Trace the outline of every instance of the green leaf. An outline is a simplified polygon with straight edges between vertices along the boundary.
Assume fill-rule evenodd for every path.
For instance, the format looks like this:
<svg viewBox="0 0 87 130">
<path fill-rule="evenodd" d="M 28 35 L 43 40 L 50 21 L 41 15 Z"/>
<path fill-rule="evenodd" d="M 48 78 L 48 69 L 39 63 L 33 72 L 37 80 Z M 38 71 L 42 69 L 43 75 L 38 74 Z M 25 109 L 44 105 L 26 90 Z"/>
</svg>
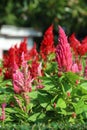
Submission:
<svg viewBox="0 0 87 130">
<path fill-rule="evenodd" d="M 45 108 L 46 107 L 47 107 L 50 102 L 50 101 L 52 97 L 50 95 L 46 94 L 47 93 L 41 94 L 39 92 L 38 97 L 38 99 L 40 103 L 41 106 Z"/>
<path fill-rule="evenodd" d="M 64 109 L 63 109 L 61 109 L 61 114 L 65 115 L 66 117 L 67 113 Z"/>
<path fill-rule="evenodd" d="M 82 90 L 83 93 L 87 93 L 87 82 L 85 82 L 80 85 L 80 86 Z"/>
<path fill-rule="evenodd" d="M 54 89 L 56 89 L 53 84 L 50 83 L 46 84 L 42 84 L 46 86 L 43 88 L 43 90 L 50 91 Z"/>
<path fill-rule="evenodd" d="M 66 108 L 66 104 L 64 100 L 61 98 L 59 98 L 58 102 L 57 100 L 57 105 L 56 106 L 60 108 Z"/>
<path fill-rule="evenodd" d="M 0 83 L 1 88 L 3 86 L 12 86 L 12 81 L 10 80 L 4 80 L 4 81 Z"/>
<path fill-rule="evenodd" d="M 38 96 L 38 91 L 33 91 L 29 93 L 28 92 L 29 97 L 33 99 L 36 99 Z"/>
<path fill-rule="evenodd" d="M 27 109 L 32 109 L 32 108 L 34 104 L 30 102 L 27 106 Z"/>
<path fill-rule="evenodd" d="M 87 95 L 85 95 L 81 97 L 81 101 L 82 100 L 86 101 L 85 100 L 87 101 Z"/>
<path fill-rule="evenodd" d="M 50 91 L 56 91 L 56 85 L 58 88 L 58 76 L 52 76 L 46 75 L 46 77 L 42 77 L 41 81 L 42 79 L 42 85 L 44 86 L 43 90 Z M 47 76 L 48 76 L 48 77 L 47 78 Z"/>
<path fill-rule="evenodd" d="M 17 111 L 15 109 L 11 108 L 5 108 L 6 112 L 11 113 L 17 113 Z"/>
<path fill-rule="evenodd" d="M 85 105 L 83 100 L 79 100 L 79 102 L 73 105 L 75 109 L 76 114 L 80 114 L 84 112 L 85 111 L 87 111 L 87 105 Z"/>
<path fill-rule="evenodd" d="M 46 111 L 50 111 L 54 110 L 52 106 L 50 105 L 49 104 L 46 108 Z"/>
<path fill-rule="evenodd" d="M 34 114 L 30 116 L 29 116 L 28 120 L 34 122 L 39 119 L 42 119 L 46 116 L 44 115 L 46 114 L 42 113 L 39 112 Z"/>
<path fill-rule="evenodd" d="M 80 79 L 80 77 L 75 73 L 71 72 L 67 72 L 66 74 L 65 72 L 65 76 L 69 81 L 70 82 L 73 84 L 77 82 L 75 81 Z"/>
</svg>

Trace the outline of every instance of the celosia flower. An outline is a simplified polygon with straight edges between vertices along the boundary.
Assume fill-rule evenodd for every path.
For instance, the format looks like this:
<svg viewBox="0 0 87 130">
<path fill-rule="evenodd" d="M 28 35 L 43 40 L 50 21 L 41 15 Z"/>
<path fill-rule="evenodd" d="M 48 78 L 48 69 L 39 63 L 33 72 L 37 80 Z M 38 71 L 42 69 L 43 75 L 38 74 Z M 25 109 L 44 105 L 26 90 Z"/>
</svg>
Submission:
<svg viewBox="0 0 87 130">
<path fill-rule="evenodd" d="M 38 76 L 42 76 L 42 63 L 40 63 L 37 70 L 38 72 Z"/>
<path fill-rule="evenodd" d="M 17 57 L 15 55 L 15 49 L 14 48 L 10 48 L 7 54 L 4 55 L 3 60 L 3 66 L 5 69 L 5 79 L 11 78 L 12 76 L 12 74 L 14 59 L 16 63 L 17 60 Z"/>
<path fill-rule="evenodd" d="M 36 86 L 36 90 L 39 89 L 43 89 L 44 87 L 44 86 L 40 84 Z"/>
<path fill-rule="evenodd" d="M 36 59 L 36 62 L 39 58 L 38 53 L 36 47 L 36 43 L 34 43 L 34 45 L 32 49 L 30 51 L 29 49 L 28 56 L 28 60 L 32 60 L 35 61 Z"/>
<path fill-rule="evenodd" d="M 20 45 L 18 48 L 16 44 L 15 46 L 10 48 L 7 53 L 7 55 L 6 53 L 3 57 L 3 67 L 4 67 L 6 71 L 5 72 L 5 77 L 6 79 L 11 78 L 12 78 L 13 68 L 14 62 L 14 60 L 19 67 L 21 66 L 21 56 L 23 51 L 25 55 L 25 59 L 28 59 L 28 53 L 26 39 L 24 39 L 24 41 L 20 43 Z"/>
<path fill-rule="evenodd" d="M 80 43 L 75 36 L 75 33 L 73 33 L 69 38 L 69 42 L 71 47 L 75 53 L 75 55 L 78 55 L 78 48 L 81 44 Z"/>
<path fill-rule="evenodd" d="M 86 64 L 84 70 L 84 76 L 87 80 L 87 58 L 86 60 Z"/>
<path fill-rule="evenodd" d="M 5 118 L 5 111 L 6 103 L 3 103 L 2 106 L 2 115 L 0 116 L 0 120 L 3 120 L 1 121 L 5 120 L 6 116 Z"/>
<path fill-rule="evenodd" d="M 56 48 L 56 60 L 58 64 L 58 67 L 59 71 L 64 71 L 62 72 L 70 71 L 72 67 L 72 55 L 70 46 L 68 42 L 67 37 L 63 29 L 59 26 L 59 33 L 58 44 Z"/>
<path fill-rule="evenodd" d="M 79 72 L 79 69 L 77 63 L 74 63 L 72 66 L 72 70 L 71 68 L 72 72 L 77 73 Z"/>
<path fill-rule="evenodd" d="M 78 47 L 78 54 L 81 56 L 85 55 L 87 52 L 87 43 L 83 43 L 85 44 L 80 44 L 82 45 Z"/>
<path fill-rule="evenodd" d="M 2 76 L 2 68 L 0 68 L 0 76 Z"/>
<path fill-rule="evenodd" d="M 53 29 L 53 25 L 51 25 L 47 30 L 44 35 L 43 39 L 41 43 L 40 50 L 41 57 L 45 60 L 47 59 L 48 54 L 55 52 L 54 41 Z"/>
<path fill-rule="evenodd" d="M 34 77 L 34 79 L 38 77 L 38 76 L 42 76 L 42 63 L 40 63 L 37 61 L 33 61 L 30 68 L 30 72 L 33 79 Z"/>
<path fill-rule="evenodd" d="M 38 71 L 39 63 L 37 61 L 33 61 L 30 68 L 30 73 L 32 78 L 34 78 L 38 77 Z"/>
<path fill-rule="evenodd" d="M 87 36 L 82 40 L 81 44 L 87 44 Z"/>
<path fill-rule="evenodd" d="M 22 59 L 21 57 L 22 63 L 22 67 L 20 71 L 20 69 L 16 69 L 13 74 L 13 81 L 14 91 L 17 93 L 27 92 L 31 92 L 32 88 L 32 84 L 33 80 L 31 77 L 30 72 L 28 69 L 27 61 L 24 59 L 24 54 L 22 54 Z M 14 68 L 18 68 L 16 62 L 14 65 Z"/>
<path fill-rule="evenodd" d="M 77 39 L 75 36 L 75 34 L 72 34 L 69 38 L 70 45 L 73 49 L 76 55 L 78 55 L 82 56 L 86 54 L 87 52 L 87 37 L 84 38 L 81 42 L 78 40 Z"/>
</svg>

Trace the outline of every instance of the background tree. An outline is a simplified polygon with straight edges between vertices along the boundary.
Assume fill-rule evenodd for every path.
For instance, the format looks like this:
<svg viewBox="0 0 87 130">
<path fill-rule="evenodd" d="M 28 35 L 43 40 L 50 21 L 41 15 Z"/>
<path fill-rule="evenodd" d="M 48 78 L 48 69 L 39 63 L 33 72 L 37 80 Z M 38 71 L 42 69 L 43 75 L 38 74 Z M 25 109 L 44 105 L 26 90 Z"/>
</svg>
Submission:
<svg viewBox="0 0 87 130">
<path fill-rule="evenodd" d="M 54 23 L 55 27 L 55 29 L 57 29 L 56 26 L 57 25 L 59 24 L 65 28 L 67 33 L 70 34 L 73 32 L 75 32 L 80 36 L 84 37 L 87 33 L 87 21 L 86 23 L 87 15 L 87 1 L 85 0 L 48 0 L 11 0 L 0 0 L 0 25 L 7 24 L 15 25 L 18 26 L 29 27 L 33 27 L 37 29 L 41 29 L 43 33 L 49 25 L 53 23 Z"/>
</svg>

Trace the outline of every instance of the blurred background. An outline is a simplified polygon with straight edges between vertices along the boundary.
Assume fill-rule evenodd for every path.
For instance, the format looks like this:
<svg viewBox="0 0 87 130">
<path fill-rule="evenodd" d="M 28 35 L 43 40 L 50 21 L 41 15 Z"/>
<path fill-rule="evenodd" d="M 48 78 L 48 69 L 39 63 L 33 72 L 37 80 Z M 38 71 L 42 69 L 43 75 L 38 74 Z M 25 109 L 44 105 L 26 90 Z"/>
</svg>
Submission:
<svg viewBox="0 0 87 130">
<path fill-rule="evenodd" d="M 0 0 L 0 27 L 3 25 L 13 25 L 19 27 L 32 27 L 36 30 L 40 30 L 43 34 L 44 32 L 53 22 L 54 26 L 55 34 L 57 33 L 57 26 L 60 25 L 64 28 L 67 34 L 67 35 L 71 35 L 74 31 L 76 33 L 77 37 L 81 39 L 87 35 L 87 0 Z M 38 40 L 38 38 L 35 38 L 36 42 L 39 44 L 42 38 L 41 36 Z"/>
</svg>

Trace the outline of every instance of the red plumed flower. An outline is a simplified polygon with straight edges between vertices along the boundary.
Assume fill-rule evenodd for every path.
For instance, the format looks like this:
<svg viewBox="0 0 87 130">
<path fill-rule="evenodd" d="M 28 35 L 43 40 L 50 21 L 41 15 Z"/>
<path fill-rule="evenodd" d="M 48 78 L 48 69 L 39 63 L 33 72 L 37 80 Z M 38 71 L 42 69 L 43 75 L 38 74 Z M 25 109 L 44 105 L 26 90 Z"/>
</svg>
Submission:
<svg viewBox="0 0 87 130">
<path fill-rule="evenodd" d="M 43 39 L 41 43 L 40 52 L 41 56 L 45 61 L 47 58 L 48 54 L 55 52 L 54 41 L 53 29 L 53 25 L 51 25 L 47 30 L 44 35 Z"/>
<path fill-rule="evenodd" d="M 83 44 L 87 44 L 87 35 L 82 41 L 81 43 Z"/>
<path fill-rule="evenodd" d="M 20 68 L 21 64 L 21 61 L 22 63 L 21 58 L 22 52 L 24 52 L 26 58 L 24 59 L 28 59 L 28 53 L 26 40 L 25 38 L 23 42 L 21 42 L 21 43 L 19 47 L 19 49 L 15 44 L 15 46 L 10 48 L 7 53 L 7 55 L 6 53 L 3 57 L 3 66 L 5 70 L 5 79 L 13 78 L 12 77 L 13 69 L 14 61 Z"/>
<path fill-rule="evenodd" d="M 32 61 L 37 60 L 38 60 L 38 57 L 39 59 L 38 53 L 36 49 L 36 43 L 34 43 L 34 45 L 32 49 L 28 52 L 28 60 L 34 60 Z"/>
<path fill-rule="evenodd" d="M 74 32 L 69 38 L 69 42 L 71 47 L 75 53 L 75 55 L 78 55 L 78 47 L 81 45 L 79 41 L 76 39 L 75 34 Z"/>
<path fill-rule="evenodd" d="M 69 40 L 71 48 L 73 48 L 74 51 L 76 55 L 78 55 L 82 56 L 86 54 L 87 52 L 87 37 L 84 38 L 81 42 L 76 39 L 75 34 L 72 34 L 69 38 Z"/>
</svg>

